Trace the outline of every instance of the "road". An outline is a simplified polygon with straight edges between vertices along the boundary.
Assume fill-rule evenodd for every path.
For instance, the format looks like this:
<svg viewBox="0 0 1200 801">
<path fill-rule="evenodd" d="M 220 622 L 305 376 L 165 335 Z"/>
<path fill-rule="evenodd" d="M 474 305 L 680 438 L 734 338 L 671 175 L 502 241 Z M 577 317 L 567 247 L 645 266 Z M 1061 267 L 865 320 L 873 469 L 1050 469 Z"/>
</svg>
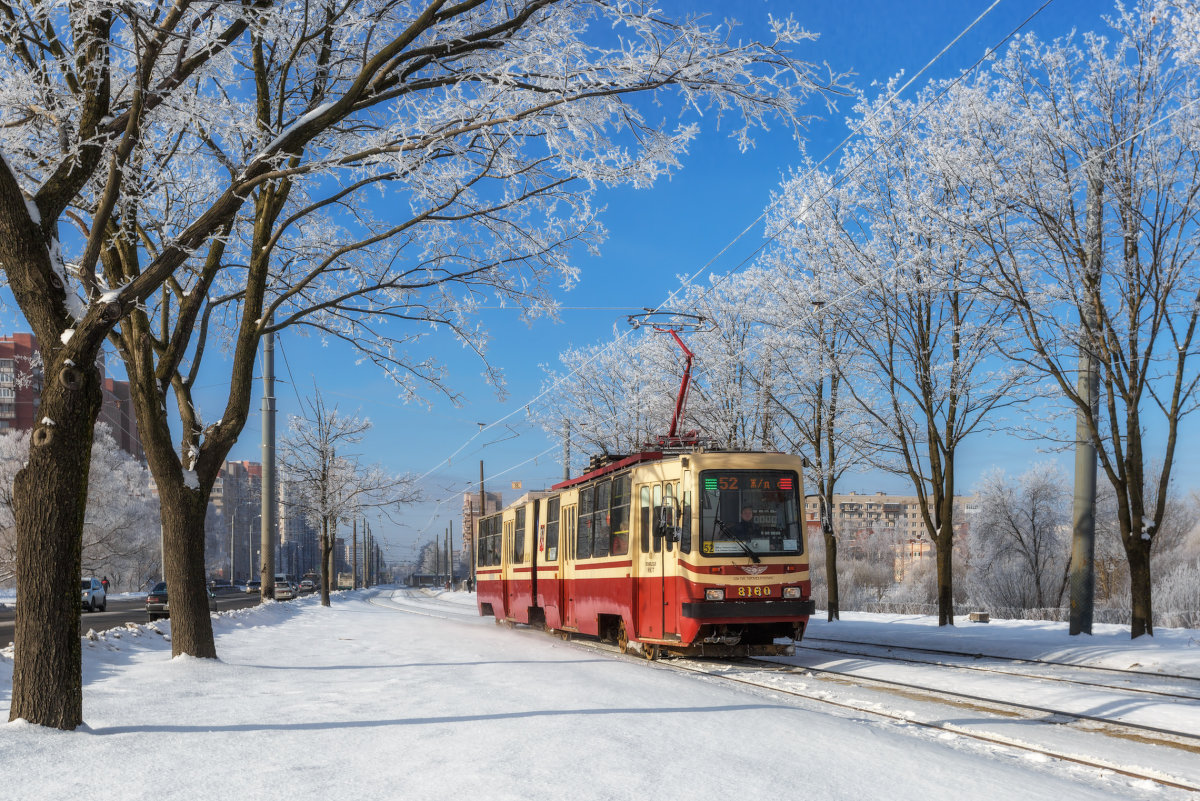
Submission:
<svg viewBox="0 0 1200 801">
<path fill-rule="evenodd" d="M 90 628 L 98 631 L 123 626 L 126 622 L 147 623 L 144 597 L 115 597 L 108 600 L 106 612 L 80 612 L 80 635 L 85 634 Z M 217 612 L 252 607 L 260 602 L 259 595 L 240 592 L 226 592 L 215 595 Z M 4 647 L 14 640 L 15 610 L 12 606 L 0 605 L 0 647 Z"/>
</svg>

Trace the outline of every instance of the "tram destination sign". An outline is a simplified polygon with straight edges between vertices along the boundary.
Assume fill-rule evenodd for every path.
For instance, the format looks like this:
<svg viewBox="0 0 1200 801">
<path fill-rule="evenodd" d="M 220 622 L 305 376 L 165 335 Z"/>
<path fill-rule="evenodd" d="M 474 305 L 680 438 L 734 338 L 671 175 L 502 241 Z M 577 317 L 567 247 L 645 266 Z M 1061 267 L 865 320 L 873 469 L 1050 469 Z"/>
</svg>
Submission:
<svg viewBox="0 0 1200 801">
<path fill-rule="evenodd" d="M 707 492 L 749 490 L 765 491 L 782 490 L 792 490 L 795 486 L 794 476 L 788 474 L 748 472 L 744 471 L 737 473 L 711 475 L 707 473 L 704 478 L 704 490 Z"/>
</svg>

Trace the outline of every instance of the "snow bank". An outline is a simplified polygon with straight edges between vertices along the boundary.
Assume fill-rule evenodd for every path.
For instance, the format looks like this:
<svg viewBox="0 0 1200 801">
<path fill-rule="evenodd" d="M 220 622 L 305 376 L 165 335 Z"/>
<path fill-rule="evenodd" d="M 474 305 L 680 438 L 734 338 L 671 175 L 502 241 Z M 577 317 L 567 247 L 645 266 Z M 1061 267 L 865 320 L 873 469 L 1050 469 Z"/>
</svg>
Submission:
<svg viewBox="0 0 1200 801">
<path fill-rule="evenodd" d="M 171 659 L 168 621 L 88 635 L 84 641 L 84 727 L 71 733 L 17 723 L 0 724 L 0 750 L 5 768 L 0 800 L 88 797 L 146 799 L 341 797 L 395 799 L 642 799 L 653 797 L 704 799 L 791 798 L 895 800 L 1169 798 L 1120 777 L 1079 770 L 909 726 L 881 722 L 630 660 L 580 649 L 529 629 L 507 630 L 475 614 L 473 594 L 432 591 L 414 597 L 373 589 L 335 594 L 333 608 L 322 608 L 315 596 L 216 615 L 213 620 L 221 660 Z M 900 631 L 910 642 L 948 637 L 982 646 L 988 634 L 1009 644 L 1064 650 L 1057 634 L 1030 623 L 938 630 L 919 620 L 848 615 L 835 628 L 856 637 Z M 1164 637 L 1158 664 L 1169 665 L 1177 651 L 1190 662 L 1196 647 L 1184 635 Z M 7 711 L 12 667 L 10 648 L 0 659 L 0 711 Z M 1115 660 L 1118 638 L 1097 639 Z M 814 635 L 834 628 L 814 621 Z"/>
</svg>

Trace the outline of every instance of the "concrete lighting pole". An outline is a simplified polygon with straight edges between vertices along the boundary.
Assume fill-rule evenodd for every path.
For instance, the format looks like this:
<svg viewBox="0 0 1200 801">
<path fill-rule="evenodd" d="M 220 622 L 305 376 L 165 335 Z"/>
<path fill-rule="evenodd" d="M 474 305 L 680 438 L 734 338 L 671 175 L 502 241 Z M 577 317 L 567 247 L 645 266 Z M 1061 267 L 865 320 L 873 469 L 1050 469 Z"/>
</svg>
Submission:
<svg viewBox="0 0 1200 801">
<path fill-rule="evenodd" d="M 269 332 L 263 336 L 263 387 L 262 410 L 262 470 L 261 507 L 262 511 L 261 536 L 260 592 L 263 599 L 274 599 L 274 544 L 273 540 L 275 529 L 275 423 L 276 401 L 274 394 L 274 334 Z M 273 323 L 273 317 L 268 320 L 268 327 Z"/>
<path fill-rule="evenodd" d="M 1096 310 L 1092 300 L 1099 292 L 1102 237 L 1102 177 L 1103 161 L 1089 159 L 1087 167 L 1087 250 L 1083 282 L 1084 302 L 1081 315 L 1081 329 L 1077 395 L 1088 407 L 1077 409 L 1074 503 L 1069 599 L 1070 607 L 1069 634 L 1092 633 L 1095 579 L 1094 560 L 1095 526 L 1094 512 L 1097 466 L 1096 444 L 1093 438 L 1092 423 L 1097 417 L 1098 393 L 1097 369 L 1092 344 L 1097 327 Z"/>
</svg>

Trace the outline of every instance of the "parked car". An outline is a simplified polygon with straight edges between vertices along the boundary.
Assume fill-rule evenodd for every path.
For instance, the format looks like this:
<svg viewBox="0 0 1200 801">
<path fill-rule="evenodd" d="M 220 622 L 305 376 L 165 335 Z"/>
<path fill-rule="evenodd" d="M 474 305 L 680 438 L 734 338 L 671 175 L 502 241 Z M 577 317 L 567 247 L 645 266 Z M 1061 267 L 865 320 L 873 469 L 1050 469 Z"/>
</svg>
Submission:
<svg viewBox="0 0 1200 801">
<path fill-rule="evenodd" d="M 161 618 L 169 618 L 170 615 L 167 586 L 165 582 L 157 582 L 147 595 L 146 602 L 147 616 L 149 623 Z M 217 608 L 215 596 L 211 588 L 206 588 L 209 610 L 214 612 Z"/>
<path fill-rule="evenodd" d="M 275 591 L 274 596 L 275 600 L 290 600 L 295 598 L 297 593 L 295 587 L 285 579 L 281 580 L 277 579 L 275 583 Z"/>
<path fill-rule="evenodd" d="M 159 582 L 148 592 L 146 600 L 146 609 L 148 621 L 152 622 L 160 618 L 169 618 L 168 598 L 166 582 Z"/>
<path fill-rule="evenodd" d="M 83 610 L 93 612 L 98 611 L 105 611 L 107 602 L 105 589 L 99 579 L 94 577 L 81 579 L 81 605 Z"/>
<path fill-rule="evenodd" d="M 299 588 L 300 592 L 312 592 L 316 590 L 315 582 L 311 579 L 303 579 L 300 583 Z"/>
</svg>

